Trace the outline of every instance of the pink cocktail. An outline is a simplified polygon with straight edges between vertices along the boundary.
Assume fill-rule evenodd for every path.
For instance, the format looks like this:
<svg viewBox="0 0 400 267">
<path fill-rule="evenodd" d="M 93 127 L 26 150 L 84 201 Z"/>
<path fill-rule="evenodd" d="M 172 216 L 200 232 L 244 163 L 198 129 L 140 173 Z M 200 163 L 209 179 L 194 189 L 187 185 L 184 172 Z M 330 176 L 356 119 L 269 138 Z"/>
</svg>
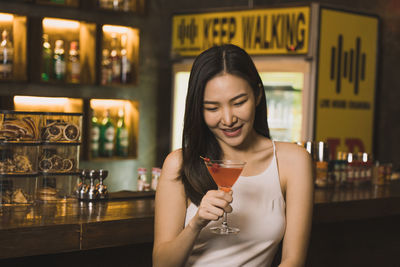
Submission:
<svg viewBox="0 0 400 267">
<path fill-rule="evenodd" d="M 203 158 L 209 172 L 220 190 L 227 192 L 231 191 L 231 188 L 235 183 L 239 177 L 246 163 L 241 161 L 229 160 L 211 160 L 207 158 Z M 211 228 L 212 232 L 225 235 L 227 234 L 238 233 L 240 229 L 228 226 L 227 219 L 227 214 L 228 213 L 224 212 L 224 220 L 220 226 Z"/>
</svg>

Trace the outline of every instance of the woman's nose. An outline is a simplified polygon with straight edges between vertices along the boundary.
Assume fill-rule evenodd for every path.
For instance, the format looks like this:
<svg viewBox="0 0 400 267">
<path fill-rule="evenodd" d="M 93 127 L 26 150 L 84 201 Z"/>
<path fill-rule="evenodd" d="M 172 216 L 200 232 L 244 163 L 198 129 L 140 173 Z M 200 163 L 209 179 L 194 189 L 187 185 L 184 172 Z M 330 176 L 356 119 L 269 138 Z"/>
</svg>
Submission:
<svg viewBox="0 0 400 267">
<path fill-rule="evenodd" d="M 233 113 L 231 108 L 225 108 L 222 110 L 222 114 L 221 121 L 225 126 L 230 126 L 234 125 L 237 121 L 237 118 Z"/>
</svg>

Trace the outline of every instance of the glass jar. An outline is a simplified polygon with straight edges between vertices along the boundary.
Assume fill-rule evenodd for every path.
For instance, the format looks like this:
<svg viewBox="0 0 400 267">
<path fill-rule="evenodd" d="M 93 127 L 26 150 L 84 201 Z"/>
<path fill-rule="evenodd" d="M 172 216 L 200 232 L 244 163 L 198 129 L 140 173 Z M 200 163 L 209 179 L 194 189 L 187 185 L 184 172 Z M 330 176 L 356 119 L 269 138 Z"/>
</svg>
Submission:
<svg viewBox="0 0 400 267">
<path fill-rule="evenodd" d="M 76 191 L 78 190 L 79 184 L 79 173 L 77 172 L 75 173 L 42 173 L 38 178 L 38 186 L 37 190 L 36 199 L 39 202 L 44 202 L 67 201 L 73 201 L 77 199 Z"/>
<path fill-rule="evenodd" d="M 21 175 L 38 174 L 37 164 L 38 152 L 39 147 L 39 143 L 0 143 L 0 175 Z"/>
<path fill-rule="evenodd" d="M 16 111 L 2 110 L 0 113 L 0 141 L 5 142 L 35 142 L 40 141 L 39 127 L 41 123 L 42 113 L 38 112 L 28 112 Z"/>
<path fill-rule="evenodd" d="M 0 206 L 19 205 L 29 205 L 34 203 L 36 193 L 37 175 L 12 176 L 6 176 L 0 175 Z"/>
<path fill-rule="evenodd" d="M 40 132 L 41 140 L 45 142 L 70 143 L 79 142 L 81 141 L 82 123 L 82 113 L 51 113 L 43 113 L 43 120 L 42 126 Z"/>
<path fill-rule="evenodd" d="M 79 165 L 79 155 L 80 143 L 44 143 L 40 148 L 38 165 L 38 169 L 40 173 L 74 173 L 78 171 Z"/>
</svg>

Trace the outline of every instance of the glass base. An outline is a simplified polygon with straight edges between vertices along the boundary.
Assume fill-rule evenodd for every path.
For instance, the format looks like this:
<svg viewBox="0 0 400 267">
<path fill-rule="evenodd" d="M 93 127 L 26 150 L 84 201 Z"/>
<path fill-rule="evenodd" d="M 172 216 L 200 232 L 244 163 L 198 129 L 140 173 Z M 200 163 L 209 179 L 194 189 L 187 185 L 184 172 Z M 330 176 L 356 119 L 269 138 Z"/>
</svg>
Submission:
<svg viewBox="0 0 400 267">
<path fill-rule="evenodd" d="M 223 235 L 236 234 L 240 232 L 240 230 L 239 228 L 223 226 L 218 226 L 220 227 L 216 227 L 210 228 L 211 232 L 215 233 L 216 234 Z"/>
</svg>

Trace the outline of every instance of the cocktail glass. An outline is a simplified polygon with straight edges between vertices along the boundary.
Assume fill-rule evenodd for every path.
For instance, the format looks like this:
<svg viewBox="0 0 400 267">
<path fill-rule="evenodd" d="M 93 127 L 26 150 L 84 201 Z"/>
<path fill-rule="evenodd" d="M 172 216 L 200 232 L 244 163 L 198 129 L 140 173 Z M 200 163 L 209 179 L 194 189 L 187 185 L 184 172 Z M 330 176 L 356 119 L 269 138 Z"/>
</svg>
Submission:
<svg viewBox="0 0 400 267">
<path fill-rule="evenodd" d="M 239 177 L 246 163 L 242 161 L 228 160 L 211 160 L 205 157 L 204 161 L 209 172 L 213 179 L 217 185 L 219 190 L 222 190 L 226 192 L 230 192 L 232 187 Z M 224 212 L 224 219 L 221 225 L 210 229 L 214 233 L 223 235 L 234 234 L 238 233 L 241 230 L 238 228 L 228 226 L 227 218 L 227 214 L 228 213 Z"/>
</svg>

